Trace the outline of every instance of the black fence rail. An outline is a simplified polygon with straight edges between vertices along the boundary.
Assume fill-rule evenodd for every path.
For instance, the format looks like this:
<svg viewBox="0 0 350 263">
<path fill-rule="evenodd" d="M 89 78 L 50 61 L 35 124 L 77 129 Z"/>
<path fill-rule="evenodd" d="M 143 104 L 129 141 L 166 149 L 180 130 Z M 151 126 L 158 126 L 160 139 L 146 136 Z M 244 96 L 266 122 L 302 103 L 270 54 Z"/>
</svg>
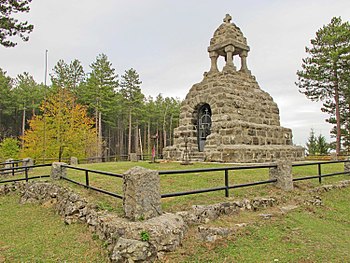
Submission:
<svg viewBox="0 0 350 263">
<path fill-rule="evenodd" d="M 39 175 L 29 176 L 29 171 L 33 170 L 40 167 L 49 167 L 52 165 L 50 164 L 41 164 L 41 165 L 21 166 L 14 167 L 8 168 L 0 168 L 0 180 L 0 184 L 7 183 L 22 181 L 26 181 L 27 182 L 30 180 L 50 177 L 50 175 Z M 10 171 L 13 175 L 16 173 L 23 173 L 23 177 L 21 178 L 16 178 L 12 179 L 2 178 L 1 175 L 8 174 L 9 172 Z"/>
<path fill-rule="evenodd" d="M 12 161 L 1 162 L 0 165 L 0 174 L 12 174 L 14 177 L 15 173 L 22 172 L 17 169 L 13 169 L 11 168 L 19 167 L 19 164 L 22 163 L 22 167 L 25 162 L 22 160 L 10 160 Z"/>
<path fill-rule="evenodd" d="M 266 169 L 277 168 L 277 164 L 264 164 L 260 165 L 238 166 L 226 167 L 206 168 L 182 170 L 178 170 L 158 171 L 160 176 L 167 175 L 180 174 L 197 173 L 219 172 L 223 172 L 223 180 L 224 182 L 222 186 L 200 189 L 195 189 L 187 191 L 161 194 L 161 198 L 173 197 L 219 191 L 224 191 L 225 197 L 229 197 L 229 190 L 234 189 L 273 183 L 277 182 L 277 179 L 273 179 L 251 182 L 240 184 L 230 184 L 230 177 L 234 176 L 233 171 L 255 169 Z M 114 193 L 91 185 L 91 179 L 90 181 L 91 174 L 95 174 L 123 179 L 123 175 L 115 173 L 77 167 L 68 165 L 64 165 L 64 168 L 84 172 L 84 183 L 72 179 L 67 177 L 60 177 L 62 179 L 89 189 L 121 199 L 124 197 L 120 194 Z M 293 182 L 305 180 L 318 179 L 319 183 L 322 183 L 322 178 L 340 175 L 350 174 L 348 171 L 344 171 L 332 173 L 322 173 L 322 167 L 330 164 L 343 163 L 349 163 L 350 160 L 343 160 L 339 161 L 331 161 L 313 162 L 293 164 L 292 167 L 317 166 L 317 175 L 298 177 L 293 178 Z M 31 176 L 30 178 L 28 175 L 30 169 L 34 169 L 40 167 L 44 167 L 51 166 L 51 164 L 43 164 L 39 165 L 5 168 L 0 168 L 0 174 L 5 171 L 21 170 L 24 174 L 23 178 L 1 180 L 0 176 L 0 183 L 4 183 L 20 181 L 27 181 L 33 179 L 49 177 L 49 175 Z"/>
<path fill-rule="evenodd" d="M 318 179 L 318 180 L 321 185 L 322 181 L 322 178 L 326 177 L 330 177 L 340 175 L 350 174 L 346 171 L 333 173 L 326 174 L 322 174 L 322 165 L 326 165 L 340 163 L 349 163 L 350 161 L 350 160 L 340 160 L 338 161 L 327 161 L 313 162 L 307 163 L 293 164 L 292 167 L 298 167 L 313 166 L 317 166 L 317 175 L 308 176 L 304 177 L 293 178 L 293 181 L 298 181 L 314 179 Z"/>
<path fill-rule="evenodd" d="M 229 197 L 229 191 L 230 189 L 247 187 L 252 186 L 273 183 L 277 181 L 276 179 L 265 180 L 263 181 L 251 182 L 243 184 L 239 184 L 231 185 L 229 183 L 229 171 L 239 170 L 258 169 L 272 168 L 276 168 L 278 166 L 275 164 L 266 164 L 262 165 L 241 166 L 227 167 L 209 168 L 197 169 L 181 170 L 163 171 L 159 171 L 159 175 L 179 174 L 192 173 L 196 173 L 203 172 L 201 173 L 211 172 L 224 171 L 224 185 L 218 187 L 201 189 L 188 191 L 169 193 L 162 194 L 161 197 L 163 198 L 179 196 L 195 194 L 210 192 L 219 191 L 225 191 L 225 197 Z M 232 177 L 232 172 L 231 175 Z"/>
<path fill-rule="evenodd" d="M 103 175 L 112 177 L 123 178 L 123 175 L 119 174 L 101 171 L 76 167 L 68 165 L 64 165 L 65 168 L 74 170 L 83 171 L 85 172 L 85 184 L 74 180 L 67 177 L 61 177 L 61 179 L 65 180 L 92 190 L 102 193 L 121 199 L 123 198 L 122 195 L 117 194 L 100 188 L 95 187 L 90 185 L 90 179 L 89 177 L 91 173 Z"/>
<path fill-rule="evenodd" d="M 161 194 L 161 198 L 173 197 L 219 191 L 224 191 L 225 197 L 229 197 L 229 190 L 234 189 L 247 187 L 273 183 L 277 182 L 277 179 L 273 179 L 230 185 L 230 176 L 233 176 L 232 171 L 255 169 L 277 168 L 277 164 L 264 164 L 260 165 L 238 166 L 228 167 L 206 168 L 182 170 L 175 170 L 159 171 L 159 175 L 168 175 L 179 174 L 196 173 L 218 172 L 222 171 L 224 178 L 224 185 L 211 188 L 197 189 L 188 191 L 168 193 Z M 61 179 L 63 179 L 71 182 L 102 193 L 122 199 L 122 195 L 110 192 L 90 185 L 89 173 L 92 173 L 115 177 L 122 178 L 122 174 L 113 173 L 94 170 L 81 168 L 65 165 L 64 167 L 85 172 L 85 183 L 81 183 L 66 177 Z M 327 177 L 339 175 L 349 174 L 349 172 L 339 172 L 327 174 L 322 174 L 322 165 L 350 162 L 350 160 L 342 160 L 340 161 L 327 161 L 307 163 L 293 164 L 292 167 L 312 166 L 313 165 L 318 167 L 318 171 L 317 175 L 293 178 L 293 181 L 297 181 L 315 179 L 317 178 L 321 184 L 323 177 Z M 228 174 L 230 170 L 232 174 Z"/>
</svg>

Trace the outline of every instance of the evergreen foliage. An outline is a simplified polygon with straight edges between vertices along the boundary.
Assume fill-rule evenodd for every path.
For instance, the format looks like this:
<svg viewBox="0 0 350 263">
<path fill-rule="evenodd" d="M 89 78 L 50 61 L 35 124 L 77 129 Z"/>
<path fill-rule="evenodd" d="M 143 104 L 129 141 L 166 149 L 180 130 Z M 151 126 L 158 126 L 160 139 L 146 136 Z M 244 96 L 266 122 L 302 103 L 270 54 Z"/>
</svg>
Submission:
<svg viewBox="0 0 350 263">
<path fill-rule="evenodd" d="M 27 12 L 30 10 L 29 4 L 32 0 L 1 0 L 0 3 L 0 45 L 7 47 L 13 47 L 17 45 L 17 43 L 13 41 L 13 37 L 17 36 L 24 41 L 30 40 L 27 34 L 31 33 L 33 29 L 33 25 L 28 24 L 28 22 L 20 22 L 12 16 L 14 15 L 12 14 Z"/>
<path fill-rule="evenodd" d="M 105 54 L 100 54 L 90 66 L 90 72 L 86 74 L 79 60 L 72 60 L 69 64 L 62 60 L 58 61 L 50 74 L 52 85 L 46 87 L 42 84 L 38 84 L 29 73 L 25 72 L 14 78 L 7 76 L 6 72 L 0 69 L 0 94 L 1 98 L 0 105 L 0 142 L 7 137 L 28 138 L 34 128 L 38 136 L 24 142 L 23 157 L 27 157 L 43 159 L 65 157 L 73 153 L 76 157 L 84 156 L 93 156 L 106 159 L 108 158 L 125 159 L 131 151 L 141 155 L 150 155 L 154 143 L 156 147 L 157 154 L 162 154 L 163 147 L 171 145 L 173 140 L 173 130 L 178 124 L 181 100 L 174 98 L 166 98 L 160 94 L 155 98 L 150 96 L 146 98 L 141 89 L 142 82 L 138 73 L 135 69 L 127 69 L 119 79 L 111 63 Z M 95 120 L 92 125 L 95 130 L 91 153 L 87 154 L 81 147 L 76 148 L 82 153 L 72 152 L 66 144 L 57 137 L 60 132 L 51 132 L 47 129 L 55 130 L 48 120 L 44 127 L 44 119 L 50 119 L 48 107 L 43 107 L 55 98 L 64 98 L 68 94 L 76 96 L 70 107 L 66 106 L 65 114 L 74 109 L 75 104 L 84 105 L 88 117 Z M 56 118 L 56 123 L 63 122 L 62 118 Z M 156 141 L 151 138 L 158 134 Z M 23 133 L 26 129 L 26 135 L 23 137 Z M 61 128 L 65 130 L 63 123 Z M 28 149 L 36 149 L 32 152 Z"/>
<path fill-rule="evenodd" d="M 311 47 L 306 47 L 306 52 L 309 56 L 302 60 L 302 70 L 297 71 L 298 79 L 298 85 L 300 92 L 304 94 L 313 101 L 323 101 L 322 111 L 329 114 L 328 122 L 335 125 L 333 132 L 336 136 L 336 153 L 339 154 L 341 149 L 341 145 L 342 129 L 346 129 L 348 134 L 349 111 L 350 107 L 349 101 L 350 77 L 349 79 L 350 69 L 350 26 L 349 22 L 342 22 L 341 17 L 334 17 L 329 24 L 324 26 L 316 32 L 316 37 L 311 40 Z"/>
<path fill-rule="evenodd" d="M 321 134 L 320 133 L 317 137 L 315 134 L 314 130 L 312 128 L 310 134 L 310 135 L 306 144 L 307 151 L 309 155 L 325 155 L 329 153 L 330 146 L 326 141 L 325 137 Z"/>
</svg>

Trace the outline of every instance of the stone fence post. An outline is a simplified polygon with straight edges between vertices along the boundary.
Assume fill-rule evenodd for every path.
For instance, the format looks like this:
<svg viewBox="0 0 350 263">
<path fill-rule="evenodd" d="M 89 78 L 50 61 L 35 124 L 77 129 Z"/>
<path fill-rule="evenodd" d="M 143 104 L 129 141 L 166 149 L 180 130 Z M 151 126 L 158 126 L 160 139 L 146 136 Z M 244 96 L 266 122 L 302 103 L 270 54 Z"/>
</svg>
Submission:
<svg viewBox="0 0 350 263">
<path fill-rule="evenodd" d="M 277 168 L 270 168 L 269 175 L 270 175 L 270 179 L 277 179 L 277 181 L 275 184 L 276 187 L 285 191 L 292 191 L 293 189 L 292 165 L 291 161 L 287 160 L 278 160 L 276 164 L 277 164 Z"/>
<path fill-rule="evenodd" d="M 78 164 L 78 158 L 76 157 L 70 157 L 70 165 L 75 166 L 79 165 Z"/>
<path fill-rule="evenodd" d="M 349 158 L 347 162 L 344 162 L 344 172 L 345 172 L 349 173 L 350 176 L 350 161 Z"/>
<path fill-rule="evenodd" d="M 67 164 L 63 162 L 53 162 L 51 168 L 51 179 L 54 180 L 58 180 L 62 177 L 66 177 L 67 175 L 66 167 L 62 166 Z"/>
<path fill-rule="evenodd" d="M 135 221 L 136 220 L 146 220 L 150 218 L 158 216 L 162 214 L 161 207 L 160 180 L 158 171 L 150 170 L 145 168 L 139 167 L 134 167 L 124 173 L 123 176 L 124 181 L 123 186 L 123 207 L 125 215 L 128 219 Z"/>
<path fill-rule="evenodd" d="M 130 161 L 133 162 L 138 162 L 138 158 L 137 153 L 130 153 Z"/>
<path fill-rule="evenodd" d="M 10 159 L 5 160 L 5 164 L 4 168 L 12 168 L 13 167 L 13 163 L 14 159 L 10 158 Z"/>
<path fill-rule="evenodd" d="M 34 164 L 34 162 L 32 158 L 25 158 L 21 161 L 23 161 L 23 166 L 25 167 L 29 166 L 33 166 Z M 29 170 L 31 170 L 34 168 L 29 168 Z"/>
</svg>

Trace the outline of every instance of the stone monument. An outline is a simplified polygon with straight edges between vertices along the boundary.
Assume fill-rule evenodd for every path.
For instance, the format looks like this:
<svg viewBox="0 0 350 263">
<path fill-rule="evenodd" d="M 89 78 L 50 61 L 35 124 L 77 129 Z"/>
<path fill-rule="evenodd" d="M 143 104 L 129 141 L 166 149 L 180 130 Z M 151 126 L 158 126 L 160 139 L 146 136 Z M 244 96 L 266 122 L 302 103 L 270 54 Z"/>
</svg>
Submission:
<svg viewBox="0 0 350 263">
<path fill-rule="evenodd" d="M 250 49 L 242 32 L 231 20 L 231 15 L 226 15 L 223 22 L 215 32 L 210 41 L 208 49 L 211 65 L 209 72 L 205 72 L 203 80 L 199 83 L 193 85 L 186 97 L 181 107 L 179 127 L 174 130 L 174 145 L 163 149 L 163 154 L 165 159 L 182 161 L 185 149 L 185 139 L 190 146 L 191 160 L 229 162 L 269 162 L 279 159 L 300 160 L 304 158 L 304 148 L 293 145 L 291 129 L 281 127 L 278 107 L 269 94 L 260 88 L 255 78 L 247 67 L 247 57 Z M 221 72 L 216 65 L 220 57 L 224 58 L 226 62 Z M 234 56 L 240 56 L 240 69 L 238 70 L 234 63 Z"/>
</svg>

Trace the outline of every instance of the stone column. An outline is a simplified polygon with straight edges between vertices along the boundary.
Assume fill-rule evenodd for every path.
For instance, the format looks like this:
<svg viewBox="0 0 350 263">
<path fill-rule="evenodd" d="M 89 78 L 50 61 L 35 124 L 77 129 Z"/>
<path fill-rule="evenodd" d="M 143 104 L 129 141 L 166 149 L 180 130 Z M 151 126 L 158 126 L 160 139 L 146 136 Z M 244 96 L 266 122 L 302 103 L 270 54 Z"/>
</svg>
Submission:
<svg viewBox="0 0 350 263">
<path fill-rule="evenodd" d="M 10 159 L 5 160 L 5 164 L 4 168 L 12 168 L 12 164 L 14 160 L 15 159 L 10 158 Z"/>
<path fill-rule="evenodd" d="M 277 179 L 277 181 L 275 184 L 276 187 L 285 191 L 292 191 L 293 189 L 292 165 L 292 163 L 288 160 L 280 160 L 275 164 L 277 164 L 277 168 L 270 168 L 270 179 Z"/>
<path fill-rule="evenodd" d="M 211 60 L 211 67 L 209 72 L 212 73 L 219 72 L 217 65 L 217 60 L 219 55 L 215 51 L 211 51 L 210 53 L 209 51 L 209 56 Z"/>
<path fill-rule="evenodd" d="M 23 161 L 23 166 L 27 167 L 28 166 L 33 166 L 34 164 L 34 163 L 33 159 L 29 158 L 25 158 L 21 161 Z M 29 168 L 29 170 L 31 170 L 34 168 Z"/>
<path fill-rule="evenodd" d="M 70 165 L 75 166 L 79 165 L 78 164 L 78 158 L 76 157 L 70 157 Z"/>
<path fill-rule="evenodd" d="M 66 177 L 67 175 L 66 167 L 62 166 L 67 164 L 63 162 L 53 162 L 51 168 L 51 179 L 54 180 L 58 180 L 62 177 Z"/>
<path fill-rule="evenodd" d="M 138 158 L 137 153 L 130 153 L 130 161 L 133 162 L 138 162 Z"/>
<path fill-rule="evenodd" d="M 243 72 L 247 72 L 245 73 L 251 72 L 248 69 L 247 64 L 247 60 L 248 52 L 244 50 L 239 54 L 239 55 L 241 59 L 241 67 L 240 71 Z"/>
<path fill-rule="evenodd" d="M 160 180 L 158 172 L 140 167 L 134 167 L 123 174 L 124 181 L 123 186 L 123 207 L 125 216 L 131 220 L 146 220 L 150 218 L 158 216 L 162 214 L 161 207 Z"/>
<path fill-rule="evenodd" d="M 232 69 L 236 70 L 236 67 L 234 66 L 233 59 L 234 46 L 232 45 L 228 45 L 230 46 L 226 46 L 224 50 L 226 53 L 226 64 L 224 68 L 225 69 L 229 68 Z"/>
<path fill-rule="evenodd" d="M 350 165 L 350 161 L 349 158 L 347 162 L 344 162 L 344 172 L 345 172 L 349 173 L 348 175 L 350 175 Z"/>
</svg>

